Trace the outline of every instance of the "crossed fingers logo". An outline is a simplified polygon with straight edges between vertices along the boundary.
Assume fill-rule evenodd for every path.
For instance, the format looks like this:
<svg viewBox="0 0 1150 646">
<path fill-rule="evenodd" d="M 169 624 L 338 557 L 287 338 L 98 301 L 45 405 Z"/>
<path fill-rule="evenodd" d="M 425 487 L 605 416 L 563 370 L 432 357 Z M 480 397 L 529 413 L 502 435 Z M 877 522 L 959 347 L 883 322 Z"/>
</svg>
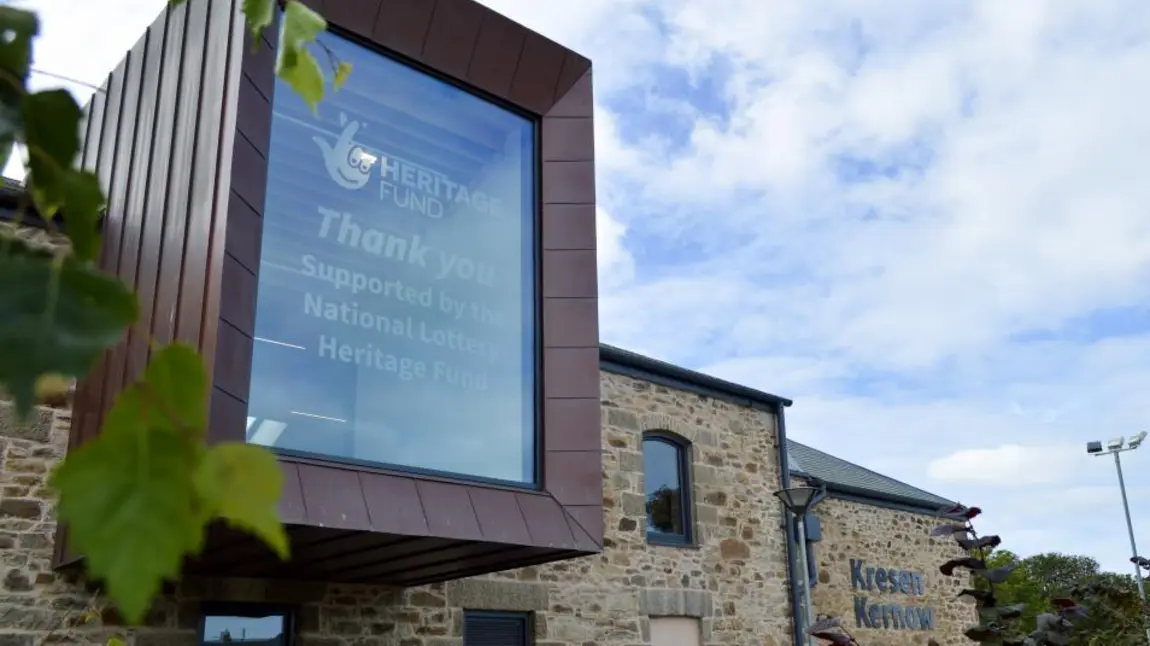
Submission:
<svg viewBox="0 0 1150 646">
<path fill-rule="evenodd" d="M 370 178 L 371 168 L 378 158 L 353 141 L 362 124 L 358 121 L 348 120 L 346 114 L 340 113 L 340 119 L 342 130 L 334 145 L 320 136 L 313 136 L 313 140 L 320 149 L 323 156 L 326 170 L 336 183 L 347 189 L 360 189 L 366 184 Z"/>
</svg>

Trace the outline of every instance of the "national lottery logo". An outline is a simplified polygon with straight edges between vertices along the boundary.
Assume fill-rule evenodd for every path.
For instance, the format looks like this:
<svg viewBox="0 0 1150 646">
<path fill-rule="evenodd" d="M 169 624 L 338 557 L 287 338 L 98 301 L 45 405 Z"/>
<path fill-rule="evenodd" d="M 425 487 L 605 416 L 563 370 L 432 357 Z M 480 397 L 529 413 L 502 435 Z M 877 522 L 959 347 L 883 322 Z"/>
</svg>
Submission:
<svg viewBox="0 0 1150 646">
<path fill-rule="evenodd" d="M 313 136 L 313 140 L 319 148 L 323 157 L 326 170 L 334 181 L 344 188 L 352 190 L 360 189 L 369 182 L 372 167 L 379 158 L 355 142 L 354 138 L 362 124 L 355 120 L 348 120 L 346 114 L 341 112 L 340 117 L 341 132 L 334 145 L 321 136 Z"/>
</svg>

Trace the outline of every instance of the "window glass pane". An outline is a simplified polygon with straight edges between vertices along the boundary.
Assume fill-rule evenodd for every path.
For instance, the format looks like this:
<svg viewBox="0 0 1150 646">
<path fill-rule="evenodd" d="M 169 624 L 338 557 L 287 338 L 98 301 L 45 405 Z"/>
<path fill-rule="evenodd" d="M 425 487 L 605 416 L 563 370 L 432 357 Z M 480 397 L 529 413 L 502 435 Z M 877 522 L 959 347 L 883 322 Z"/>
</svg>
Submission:
<svg viewBox="0 0 1150 646">
<path fill-rule="evenodd" d="M 521 613 L 499 613 L 477 612 L 471 611 L 464 614 L 463 646 L 525 646 L 529 643 L 528 636 L 528 615 Z"/>
<path fill-rule="evenodd" d="M 259 277 L 248 429 L 249 441 L 290 451 L 517 482 L 534 482 L 535 356 L 534 242 L 535 122 L 331 33 L 320 39 L 354 69 L 345 87 L 324 97 L 315 115 L 283 81 L 276 80 Z"/>
<path fill-rule="evenodd" d="M 262 616 L 242 616 L 210 615 L 205 617 L 204 624 L 203 645 L 232 644 L 243 644 L 247 646 L 283 646 L 287 644 L 285 632 L 285 620 L 283 614 L 271 614 Z"/>
<path fill-rule="evenodd" d="M 647 508 L 648 530 L 670 534 L 684 534 L 682 495 L 682 483 L 680 477 L 680 448 L 668 442 L 657 440 L 645 440 L 644 445 L 644 477 L 647 500 Z"/>
</svg>

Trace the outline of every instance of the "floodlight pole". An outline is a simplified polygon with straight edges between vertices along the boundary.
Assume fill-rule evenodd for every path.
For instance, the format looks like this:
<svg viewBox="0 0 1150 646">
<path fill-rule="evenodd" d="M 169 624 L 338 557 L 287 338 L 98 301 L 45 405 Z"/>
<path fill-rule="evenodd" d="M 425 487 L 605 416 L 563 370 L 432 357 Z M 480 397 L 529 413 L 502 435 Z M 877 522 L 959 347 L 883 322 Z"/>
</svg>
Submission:
<svg viewBox="0 0 1150 646">
<path fill-rule="evenodd" d="M 1130 544 L 1133 558 L 1139 555 L 1137 548 L 1135 536 L 1131 517 L 1120 458 L 1121 449 L 1114 451 L 1114 458 L 1122 499 Z M 1135 561 L 1135 578 L 1140 599 L 1144 607 L 1146 603 L 1146 598 L 1142 574 L 1140 566 Z M 1146 631 L 1147 639 L 1147 643 L 1150 644 L 1150 626 L 1147 626 Z"/>
<path fill-rule="evenodd" d="M 1133 558 L 1139 556 L 1130 512 L 1122 467 L 1120 458 L 1120 454 L 1124 451 L 1137 449 L 1141 445 L 1140 441 L 1137 445 L 1124 447 L 1120 444 L 1099 455 L 1103 455 L 1109 453 L 1113 454 L 1122 499 L 1129 539 Z M 1137 562 L 1134 562 L 1136 584 L 1142 606 L 1145 608 L 1147 602 L 1141 569 Z M 1145 612 L 1142 612 L 1146 634 L 1147 644 L 1150 645 L 1150 625 L 1146 624 Z"/>
</svg>

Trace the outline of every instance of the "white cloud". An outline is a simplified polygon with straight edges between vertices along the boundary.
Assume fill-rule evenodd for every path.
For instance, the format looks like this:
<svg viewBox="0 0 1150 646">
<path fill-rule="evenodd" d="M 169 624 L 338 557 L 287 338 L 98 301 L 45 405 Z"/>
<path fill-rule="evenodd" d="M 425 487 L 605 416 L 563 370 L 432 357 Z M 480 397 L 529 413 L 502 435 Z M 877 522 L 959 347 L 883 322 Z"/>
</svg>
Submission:
<svg viewBox="0 0 1150 646">
<path fill-rule="evenodd" d="M 626 226 L 614 218 L 600 206 L 596 211 L 597 260 L 598 264 L 600 289 L 611 291 L 616 285 L 629 283 L 634 277 L 634 260 L 624 244 Z"/>
<path fill-rule="evenodd" d="M 995 448 L 985 449 L 965 449 L 931 461 L 927 467 L 927 473 L 930 478 L 944 482 L 961 484 L 1016 486 L 1058 484 L 1073 479 L 1076 464 L 1082 462 L 1081 449 L 1071 446 L 1022 446 L 1015 444 L 1005 444 Z"/>
</svg>

